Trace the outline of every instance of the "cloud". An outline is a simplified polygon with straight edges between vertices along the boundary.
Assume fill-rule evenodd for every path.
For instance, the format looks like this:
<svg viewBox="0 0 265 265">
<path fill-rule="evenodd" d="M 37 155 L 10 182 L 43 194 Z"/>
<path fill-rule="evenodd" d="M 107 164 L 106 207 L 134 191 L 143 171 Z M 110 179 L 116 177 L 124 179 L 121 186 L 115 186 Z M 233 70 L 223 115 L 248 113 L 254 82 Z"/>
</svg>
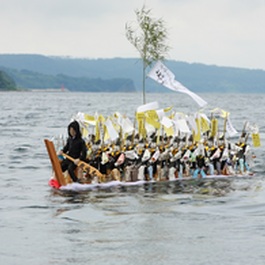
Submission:
<svg viewBox="0 0 265 265">
<path fill-rule="evenodd" d="M 145 3 L 152 11 L 152 16 L 156 18 L 163 18 L 168 28 L 169 44 L 172 48 L 170 52 L 170 59 L 219 65 L 265 69 L 265 54 L 263 50 L 265 39 L 262 28 L 265 23 L 265 2 L 261 0 L 219 0 L 215 1 L 209 0 L 139 0 L 131 1 L 117 0 L 113 1 L 103 0 L 8 0 L 1 4 L 0 15 L 1 33 L 0 53 L 35 53 L 51 55 L 97 58 L 128 57 L 139 57 L 138 53 L 125 37 L 125 23 L 136 19 L 134 11 Z"/>
<path fill-rule="evenodd" d="M 216 1 L 204 0 L 206 1 L 188 1 L 184 4 L 181 0 L 181 6 L 176 2 L 171 9 L 167 16 L 167 20 L 170 24 L 170 36 L 174 36 L 174 49 L 171 54 L 172 58 L 177 58 L 181 60 L 193 62 L 203 62 L 213 64 L 237 66 L 256 68 L 264 68 L 264 63 L 265 55 L 262 47 L 265 42 L 265 36 L 262 32 L 262 26 L 265 22 L 265 3 L 261 1 L 241 1 L 237 0 L 229 1 L 228 0 Z M 174 15 L 171 10 L 176 10 Z"/>
</svg>

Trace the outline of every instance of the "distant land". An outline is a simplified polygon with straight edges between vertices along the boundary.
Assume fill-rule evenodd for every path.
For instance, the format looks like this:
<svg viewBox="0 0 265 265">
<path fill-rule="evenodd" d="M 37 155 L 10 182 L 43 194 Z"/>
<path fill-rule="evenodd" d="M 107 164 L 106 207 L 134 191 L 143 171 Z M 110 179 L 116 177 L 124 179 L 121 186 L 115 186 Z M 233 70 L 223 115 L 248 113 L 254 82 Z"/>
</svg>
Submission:
<svg viewBox="0 0 265 265">
<path fill-rule="evenodd" d="M 142 90 L 142 63 L 140 59 L 136 58 L 95 59 L 47 56 L 35 54 L 30 55 L 26 54 L 0 54 L 0 70 L 6 73 L 15 83 L 17 88 L 22 89 L 59 89 L 64 88 L 71 91 L 112 92 L 133 92 Z M 207 65 L 199 63 L 189 63 L 171 60 L 166 60 L 165 64 L 175 75 L 176 79 L 188 88 L 194 92 L 233 93 L 265 93 L 265 70 L 251 69 L 228 67 L 222 67 L 214 65 Z M 146 80 L 146 92 L 171 92 L 167 89 L 148 78 Z"/>
<path fill-rule="evenodd" d="M 0 91 L 2 90 L 6 90 L 10 91 L 11 90 L 15 90 L 17 89 L 15 81 L 8 75 L 7 76 L 6 72 L 0 70 Z"/>
</svg>

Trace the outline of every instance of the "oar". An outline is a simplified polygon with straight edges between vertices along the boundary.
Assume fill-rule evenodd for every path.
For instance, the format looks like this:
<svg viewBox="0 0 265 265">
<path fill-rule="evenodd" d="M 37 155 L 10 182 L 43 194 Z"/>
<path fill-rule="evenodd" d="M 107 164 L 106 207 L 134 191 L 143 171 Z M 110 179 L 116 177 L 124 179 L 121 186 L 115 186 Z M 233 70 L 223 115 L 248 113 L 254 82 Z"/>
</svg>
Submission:
<svg viewBox="0 0 265 265">
<path fill-rule="evenodd" d="M 77 165 L 77 166 L 82 168 L 84 170 L 93 175 L 93 174 L 99 177 L 101 181 L 103 178 L 103 174 L 98 170 L 94 167 L 88 164 L 83 161 L 80 161 Z M 64 153 L 62 153 L 63 156 L 73 162 L 76 162 L 74 161 L 77 160 L 72 157 Z"/>
</svg>

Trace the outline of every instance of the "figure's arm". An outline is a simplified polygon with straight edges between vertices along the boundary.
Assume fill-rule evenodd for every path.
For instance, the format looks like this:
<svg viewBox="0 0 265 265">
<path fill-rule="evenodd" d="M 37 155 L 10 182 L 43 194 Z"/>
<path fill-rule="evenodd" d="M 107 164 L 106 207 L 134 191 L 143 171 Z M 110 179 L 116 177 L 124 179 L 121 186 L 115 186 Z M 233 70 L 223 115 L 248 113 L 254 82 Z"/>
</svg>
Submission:
<svg viewBox="0 0 265 265">
<path fill-rule="evenodd" d="M 67 143 L 66 144 L 63 148 L 62 151 L 63 153 L 67 153 L 68 150 L 69 152 L 69 139 L 67 139 Z"/>
<path fill-rule="evenodd" d="M 85 160 L 86 158 L 87 152 L 87 148 L 84 140 L 82 140 L 82 146 L 79 158 L 81 160 Z"/>
</svg>

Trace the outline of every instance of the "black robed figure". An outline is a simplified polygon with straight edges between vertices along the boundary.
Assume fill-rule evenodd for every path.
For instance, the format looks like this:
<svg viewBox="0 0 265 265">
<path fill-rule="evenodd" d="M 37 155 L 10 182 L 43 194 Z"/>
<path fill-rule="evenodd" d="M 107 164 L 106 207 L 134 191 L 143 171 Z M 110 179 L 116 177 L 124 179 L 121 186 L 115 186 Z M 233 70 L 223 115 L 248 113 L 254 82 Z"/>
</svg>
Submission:
<svg viewBox="0 0 265 265">
<path fill-rule="evenodd" d="M 63 148 L 60 152 L 60 154 L 65 153 L 75 159 L 75 161 L 73 162 L 67 159 L 64 159 L 61 164 L 62 170 L 63 172 L 67 170 L 68 170 L 70 176 L 73 181 L 77 183 L 78 179 L 75 174 L 75 170 L 80 160 L 85 160 L 86 158 L 86 153 L 87 151 L 85 142 L 82 138 L 82 135 L 81 135 L 79 123 L 76 121 L 72 121 L 68 126 L 68 137 L 66 145 Z"/>
</svg>

